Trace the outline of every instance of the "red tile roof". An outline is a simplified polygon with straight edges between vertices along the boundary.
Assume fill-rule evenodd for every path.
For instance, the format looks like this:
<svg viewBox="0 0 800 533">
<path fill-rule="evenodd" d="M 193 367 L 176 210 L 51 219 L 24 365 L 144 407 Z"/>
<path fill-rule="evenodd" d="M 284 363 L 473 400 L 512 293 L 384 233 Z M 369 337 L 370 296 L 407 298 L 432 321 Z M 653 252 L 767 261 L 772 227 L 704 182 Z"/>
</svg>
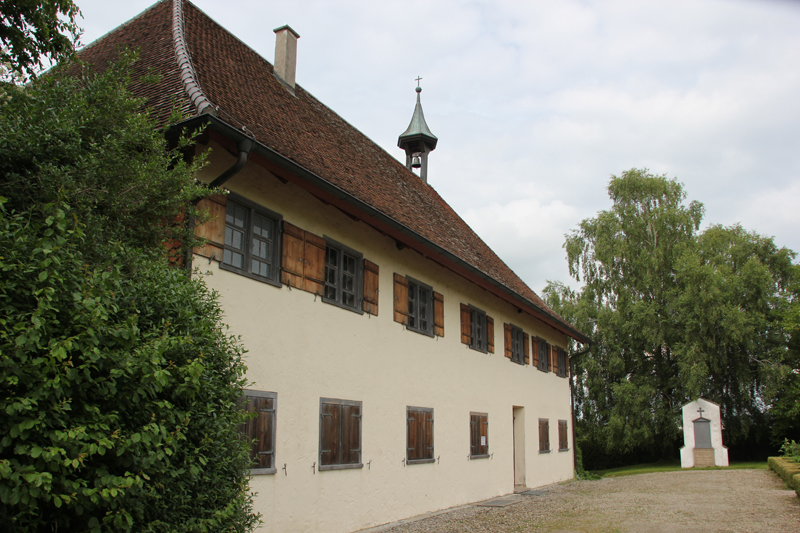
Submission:
<svg viewBox="0 0 800 533">
<path fill-rule="evenodd" d="M 293 96 L 274 75 L 271 64 L 189 2 L 178 0 L 162 0 L 130 21 L 102 37 L 81 51 L 79 56 L 87 63 L 101 67 L 116 58 L 120 48 L 139 47 L 140 57 L 134 68 L 134 80 L 151 71 L 163 76 L 156 84 L 134 83 L 132 89 L 135 95 L 147 98 L 146 107 L 164 124 L 174 106 L 194 115 L 198 109 L 187 94 L 175 51 L 182 36 L 191 59 L 191 70 L 184 69 L 184 78 L 190 74 L 221 120 L 239 128 L 246 126 L 259 142 L 414 232 L 427 241 L 449 252 L 548 314 L 568 330 L 575 332 L 530 289 L 477 235 L 433 189 L 385 151 L 298 85 Z M 173 32 L 173 18 L 183 16 L 183 32 Z"/>
</svg>

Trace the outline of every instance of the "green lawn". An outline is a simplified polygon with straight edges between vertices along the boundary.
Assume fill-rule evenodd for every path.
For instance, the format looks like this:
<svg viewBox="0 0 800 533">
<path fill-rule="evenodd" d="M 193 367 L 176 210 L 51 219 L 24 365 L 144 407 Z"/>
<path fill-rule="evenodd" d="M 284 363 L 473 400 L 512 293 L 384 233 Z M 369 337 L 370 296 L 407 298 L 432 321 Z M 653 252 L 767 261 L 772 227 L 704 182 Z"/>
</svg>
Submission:
<svg viewBox="0 0 800 533">
<path fill-rule="evenodd" d="M 647 473 L 675 471 L 682 471 L 679 459 L 670 461 L 662 461 L 655 463 L 643 464 L 598 471 L 593 471 L 592 473 L 602 477 L 615 477 Z M 746 469 L 768 469 L 767 462 L 755 461 L 757 462 L 731 462 L 730 467 L 715 467 L 699 468 L 695 470 Z"/>
</svg>

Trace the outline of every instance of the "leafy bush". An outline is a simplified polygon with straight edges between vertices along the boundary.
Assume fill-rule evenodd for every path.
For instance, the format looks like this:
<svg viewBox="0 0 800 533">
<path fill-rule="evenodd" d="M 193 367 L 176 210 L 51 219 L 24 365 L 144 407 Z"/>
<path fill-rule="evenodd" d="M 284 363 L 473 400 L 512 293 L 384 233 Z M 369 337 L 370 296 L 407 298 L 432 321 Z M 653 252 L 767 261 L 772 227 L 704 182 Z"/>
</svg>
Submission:
<svg viewBox="0 0 800 533">
<path fill-rule="evenodd" d="M 10 531 L 245 531 L 256 522 L 247 488 L 248 450 L 236 431 L 244 416 L 236 404 L 242 392 L 244 368 L 239 343 L 220 329 L 221 311 L 212 292 L 184 272 L 121 245 L 108 246 L 104 264 L 88 264 L 82 252 L 87 236 L 73 214 L 65 205 L 51 204 L 24 214 L 11 214 L 0 204 L 0 413 L 0 522 Z"/>
<path fill-rule="evenodd" d="M 781 447 L 780 452 L 783 456 L 788 458 L 792 461 L 796 463 L 800 463 L 800 444 L 792 440 L 785 439 L 783 444 Z"/>
</svg>

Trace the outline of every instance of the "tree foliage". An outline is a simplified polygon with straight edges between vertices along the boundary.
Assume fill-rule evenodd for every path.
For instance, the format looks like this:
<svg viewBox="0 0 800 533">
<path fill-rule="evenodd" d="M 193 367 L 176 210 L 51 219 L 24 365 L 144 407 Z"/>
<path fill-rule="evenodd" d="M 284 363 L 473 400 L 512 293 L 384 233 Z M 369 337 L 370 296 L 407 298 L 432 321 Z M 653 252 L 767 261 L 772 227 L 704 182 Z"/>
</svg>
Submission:
<svg viewBox="0 0 800 533">
<path fill-rule="evenodd" d="M 577 293 L 562 284 L 549 284 L 544 297 L 563 315 L 592 336 L 595 341 L 590 354 L 576 362 L 575 385 L 580 434 L 587 463 L 597 466 L 597 461 L 649 460 L 672 456 L 680 435 L 680 407 L 684 403 L 701 396 L 721 404 L 728 446 L 748 438 L 752 425 L 766 423 L 767 386 L 781 370 L 780 360 L 786 353 L 786 336 L 779 311 L 787 300 L 787 290 L 794 275 L 793 252 L 776 246 L 772 240 L 736 227 L 713 226 L 700 233 L 703 205 L 697 202 L 685 203 L 686 194 L 679 182 L 635 168 L 611 179 L 608 188 L 613 207 L 582 223 L 566 237 L 570 273 L 585 286 Z"/>
<path fill-rule="evenodd" d="M 68 58 L 74 52 L 74 45 L 80 31 L 75 21 L 80 14 L 78 7 L 70 0 L 16 0 L 0 2 L 0 65 L 8 65 L 11 71 L 26 77 L 35 76 L 36 72 L 44 66 L 43 59 L 48 58 L 54 62 Z"/>
<path fill-rule="evenodd" d="M 250 463 L 248 447 L 236 430 L 246 416 L 236 407 L 245 381 L 239 342 L 225 333 L 217 297 L 182 269 L 168 266 L 164 244 L 179 239 L 190 247 L 193 235 L 176 220 L 190 212 L 189 201 L 212 192 L 196 185 L 193 176 L 198 164 L 185 161 L 179 149 L 168 150 L 162 133 L 136 111 L 141 104 L 126 92 L 127 66 L 134 58 L 126 57 L 120 64 L 98 75 L 68 75 L 61 68 L 26 87 L 6 86 L 0 110 L 0 308 L 0 492 L 0 524 L 9 531 L 249 531 L 255 523 L 246 471 Z"/>
</svg>

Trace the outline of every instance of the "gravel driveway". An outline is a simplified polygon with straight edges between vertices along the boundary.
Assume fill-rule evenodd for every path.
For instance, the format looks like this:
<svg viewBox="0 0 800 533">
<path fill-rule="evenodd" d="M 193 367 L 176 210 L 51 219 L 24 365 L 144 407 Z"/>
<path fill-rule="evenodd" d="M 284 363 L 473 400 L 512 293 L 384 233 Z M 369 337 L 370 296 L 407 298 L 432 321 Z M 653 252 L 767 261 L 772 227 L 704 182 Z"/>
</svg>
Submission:
<svg viewBox="0 0 800 533">
<path fill-rule="evenodd" d="M 501 508 L 467 506 L 429 518 L 378 529 L 386 533 L 527 532 L 645 533 L 724 532 L 728 533 L 777 532 L 783 533 L 800 532 L 800 503 L 794 491 L 788 489 L 776 474 L 768 470 L 710 470 L 644 474 L 591 481 L 573 482 L 541 488 L 547 493 L 537 496 L 519 495 L 520 503 Z"/>
</svg>

